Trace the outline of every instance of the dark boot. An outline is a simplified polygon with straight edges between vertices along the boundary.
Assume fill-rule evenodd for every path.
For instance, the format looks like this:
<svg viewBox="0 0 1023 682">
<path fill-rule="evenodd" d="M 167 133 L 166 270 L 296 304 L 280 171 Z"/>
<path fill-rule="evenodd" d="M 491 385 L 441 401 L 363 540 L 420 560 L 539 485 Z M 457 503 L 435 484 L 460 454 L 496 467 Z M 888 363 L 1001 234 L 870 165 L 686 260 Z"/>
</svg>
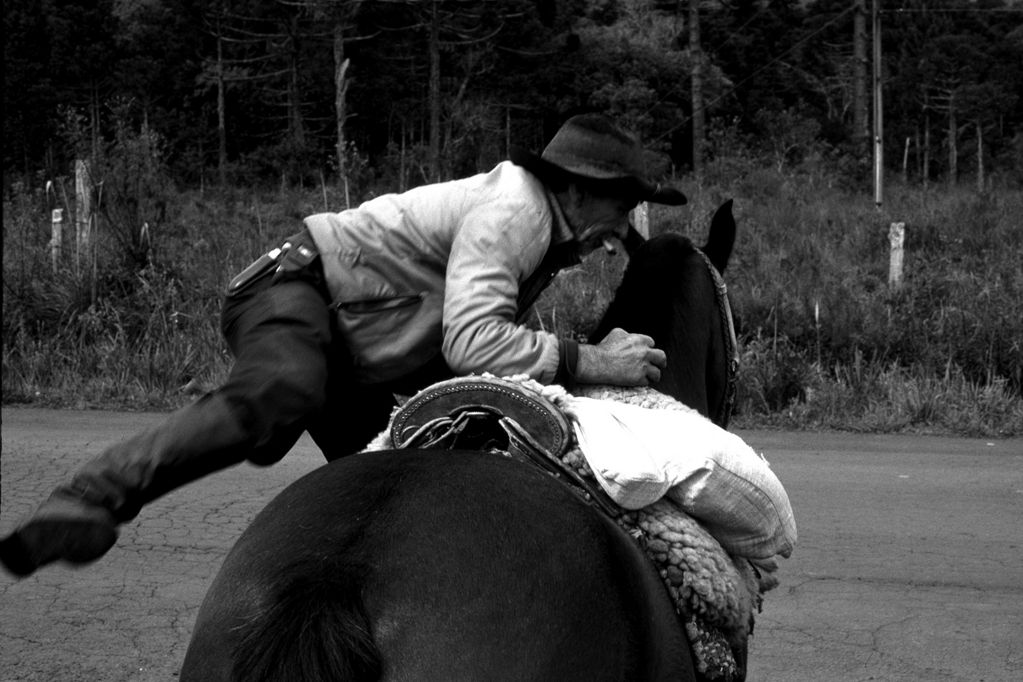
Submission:
<svg viewBox="0 0 1023 682">
<path fill-rule="evenodd" d="M 262 466 L 275 463 L 289 451 L 303 431 L 311 415 L 319 414 L 324 406 L 328 371 L 327 356 L 331 343 L 330 314 L 324 289 L 303 277 L 313 277 L 309 261 L 289 261 L 291 278 L 272 283 L 267 278 L 245 291 L 228 296 L 224 311 L 223 331 L 237 360 L 226 383 L 217 391 L 172 414 L 166 422 L 113 447 L 81 468 L 69 483 L 58 488 L 27 522 L 0 543 L 0 562 L 17 575 L 26 575 L 51 562 L 87 563 L 101 557 L 117 539 L 117 525 L 135 518 L 143 505 L 187 483 L 247 459 Z"/>
<path fill-rule="evenodd" d="M 66 488 L 58 488 L 28 522 L 16 531 L 0 541 L 0 560 L 8 571 L 18 576 L 28 576 L 41 566 L 60 559 L 76 564 L 88 563 L 100 557 L 115 543 L 117 536 L 116 523 L 109 511 L 99 506 L 90 504 L 65 492 Z"/>
<path fill-rule="evenodd" d="M 9 571 L 20 576 L 28 575 L 40 567 L 59 560 L 80 565 L 96 560 L 109 550 L 117 538 L 117 525 L 133 519 L 144 504 L 191 481 L 243 461 L 253 448 L 253 439 L 234 408 L 222 394 L 213 393 L 174 413 L 163 423 L 110 448 L 83 466 L 68 483 L 57 488 L 28 521 L 0 543 L 0 560 Z M 287 451 L 301 432 L 299 430 L 289 444 L 279 444 Z"/>
</svg>

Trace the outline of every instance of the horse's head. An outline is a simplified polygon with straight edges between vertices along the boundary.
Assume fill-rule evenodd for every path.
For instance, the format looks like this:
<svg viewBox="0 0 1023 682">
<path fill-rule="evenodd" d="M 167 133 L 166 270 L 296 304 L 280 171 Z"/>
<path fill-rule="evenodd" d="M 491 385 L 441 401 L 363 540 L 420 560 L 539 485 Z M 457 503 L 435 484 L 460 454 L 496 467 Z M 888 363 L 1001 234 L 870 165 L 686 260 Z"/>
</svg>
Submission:
<svg viewBox="0 0 1023 682">
<path fill-rule="evenodd" d="M 591 336 L 591 342 L 599 341 L 613 328 L 620 327 L 629 332 L 649 335 L 667 355 L 667 366 L 655 388 L 677 399 L 725 427 L 730 415 L 736 357 L 730 310 L 722 276 L 733 248 L 736 228 L 730 199 L 718 209 L 713 218 L 707 244 L 700 250 L 687 238 L 673 233 L 664 234 L 634 246 L 621 284 L 603 319 Z"/>
</svg>

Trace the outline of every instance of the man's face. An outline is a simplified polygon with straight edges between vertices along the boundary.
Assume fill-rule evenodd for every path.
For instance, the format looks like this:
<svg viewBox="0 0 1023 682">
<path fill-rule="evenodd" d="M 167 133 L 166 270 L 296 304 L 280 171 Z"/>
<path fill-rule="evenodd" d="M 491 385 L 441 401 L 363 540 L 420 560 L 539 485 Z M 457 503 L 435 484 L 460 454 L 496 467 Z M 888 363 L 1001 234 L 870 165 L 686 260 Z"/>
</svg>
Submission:
<svg viewBox="0 0 1023 682">
<path fill-rule="evenodd" d="M 581 192 L 573 192 L 570 209 L 566 211 L 566 216 L 580 246 L 580 255 L 585 255 L 600 247 L 606 238 L 612 236 L 623 238 L 628 230 L 628 214 L 636 205 L 634 201 L 618 198 L 601 197 Z"/>
</svg>

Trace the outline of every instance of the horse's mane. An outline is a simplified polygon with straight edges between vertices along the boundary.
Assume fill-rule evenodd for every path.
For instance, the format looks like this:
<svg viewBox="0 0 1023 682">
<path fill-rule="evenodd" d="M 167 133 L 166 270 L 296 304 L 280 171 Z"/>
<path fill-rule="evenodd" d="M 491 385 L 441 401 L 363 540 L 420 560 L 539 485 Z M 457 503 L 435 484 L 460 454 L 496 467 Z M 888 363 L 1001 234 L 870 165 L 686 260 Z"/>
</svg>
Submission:
<svg viewBox="0 0 1023 682">
<path fill-rule="evenodd" d="M 651 311 L 661 310 L 665 305 L 674 307 L 679 297 L 682 274 L 690 269 L 690 263 L 699 265 L 701 272 L 705 268 L 695 246 L 689 238 L 675 233 L 666 233 L 647 241 L 631 255 L 620 286 L 600 325 L 596 328 L 589 339 L 594 343 L 599 342 L 611 329 L 612 323 L 634 333 L 645 333 L 657 339 L 670 337 L 670 315 L 650 315 Z"/>
<path fill-rule="evenodd" d="M 632 254 L 616 296 L 602 321 L 590 337 L 590 343 L 597 343 L 616 326 L 628 332 L 649 335 L 669 357 L 690 359 L 685 362 L 669 363 L 655 387 L 709 416 L 718 403 L 717 396 L 707 394 L 711 385 L 725 384 L 724 341 L 720 334 L 720 315 L 716 305 L 715 285 L 703 255 L 690 239 L 677 233 L 666 233 L 648 240 Z M 722 371 L 721 377 L 708 373 Z"/>
</svg>

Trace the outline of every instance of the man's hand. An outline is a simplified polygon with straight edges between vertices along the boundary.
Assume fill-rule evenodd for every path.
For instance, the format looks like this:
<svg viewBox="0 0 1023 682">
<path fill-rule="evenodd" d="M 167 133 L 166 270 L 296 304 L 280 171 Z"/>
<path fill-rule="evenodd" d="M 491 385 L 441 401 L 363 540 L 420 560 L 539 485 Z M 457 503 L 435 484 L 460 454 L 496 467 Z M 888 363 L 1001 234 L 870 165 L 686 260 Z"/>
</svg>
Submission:
<svg viewBox="0 0 1023 682">
<path fill-rule="evenodd" d="M 662 350 L 655 348 L 653 339 L 647 335 L 629 333 L 620 328 L 615 328 L 597 345 L 580 344 L 576 376 L 578 383 L 599 384 L 608 384 L 624 386 L 644 386 L 660 380 L 661 371 L 666 365 L 666 355 Z"/>
</svg>

